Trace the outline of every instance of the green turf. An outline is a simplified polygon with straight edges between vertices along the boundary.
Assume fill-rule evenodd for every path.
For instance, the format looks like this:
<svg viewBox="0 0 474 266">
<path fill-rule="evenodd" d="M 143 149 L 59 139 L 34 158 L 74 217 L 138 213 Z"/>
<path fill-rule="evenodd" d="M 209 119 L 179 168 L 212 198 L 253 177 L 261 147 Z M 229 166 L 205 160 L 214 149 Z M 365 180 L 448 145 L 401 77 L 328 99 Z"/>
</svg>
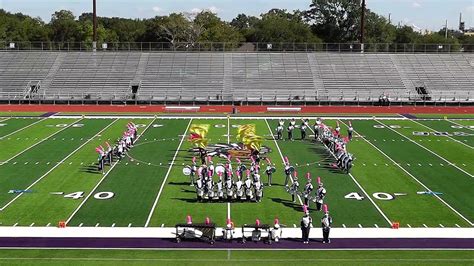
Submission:
<svg viewBox="0 0 474 266">
<path fill-rule="evenodd" d="M 66 125 L 68 125 L 78 119 L 64 119 L 50 120 L 46 119 L 46 120 L 39 121 L 35 124 L 30 126 L 26 129 L 21 130 L 4 138 L 0 140 L 0 150 L 2 151 L 0 155 L 0 162 L 3 162 L 9 160 L 13 157 L 21 152 L 23 152 L 34 144 L 39 143 L 45 139 L 64 129 Z M 60 127 L 56 126 L 59 125 Z"/>
<path fill-rule="evenodd" d="M 376 121 L 357 121 L 356 130 L 403 167 L 433 191 L 442 192 L 441 198 L 448 202 L 451 206 L 459 211 L 465 216 L 472 221 L 474 217 L 474 203 L 471 199 L 472 189 L 471 183 L 472 179 L 432 154 L 391 130 L 386 128 L 374 128 L 374 125 L 381 125 Z M 383 121 L 392 125 L 398 124 L 402 121 Z"/>
<path fill-rule="evenodd" d="M 378 150 L 362 138 L 355 132 L 353 140 L 348 145 L 348 150 L 356 156 L 355 164 L 352 170 L 353 174 L 372 198 L 381 208 L 384 213 L 393 221 L 399 222 L 401 227 L 421 227 L 425 224 L 431 227 L 437 227 L 441 224 L 453 227 L 455 224 L 468 226 L 469 224 L 457 216 L 440 201 L 434 197 L 417 195 L 417 191 L 424 191 L 424 188 L 410 176 Z M 395 196 L 393 200 L 380 200 L 371 196 L 377 192 L 384 192 L 393 195 L 396 193 L 407 193 L 407 196 Z M 347 121 L 341 121 L 341 127 L 344 135 L 347 127 Z M 355 128 L 361 127 L 359 121 L 353 121 L 352 123 Z M 397 145 L 397 141 L 392 141 L 393 145 Z"/>
<path fill-rule="evenodd" d="M 470 113 L 472 114 L 465 113 L 467 114 L 412 114 L 418 118 L 429 118 L 440 119 L 449 118 L 447 119 L 456 118 L 474 118 L 474 114 Z"/>
<path fill-rule="evenodd" d="M 14 249 L 10 250 L 0 250 L 0 265 L 7 265 L 130 265 L 287 265 L 291 263 L 306 265 L 311 264 L 360 265 L 472 265 L 474 261 L 474 252 L 470 250 L 439 250 L 435 251 L 413 250 L 356 250 L 352 251 L 338 250 L 316 250 L 312 251 L 300 250 L 275 250 L 271 251 L 247 250 L 150 250 L 61 250 L 39 249 L 23 250 Z"/>
<path fill-rule="evenodd" d="M 473 148 L 474 148 L 474 131 L 466 127 L 458 125 L 449 120 L 437 121 L 427 120 L 417 121 L 417 122 L 426 126 L 433 130 L 427 130 L 427 132 L 447 132 L 450 136 L 452 138 Z"/>
<path fill-rule="evenodd" d="M 98 119 L 93 120 L 83 120 L 79 122 L 85 126 L 81 127 L 70 127 L 62 131 L 53 137 L 43 142 L 6 164 L 0 166 L 0 188 L 3 188 L 0 192 L 0 205 L 2 206 L 18 195 L 12 194 L 7 194 L 10 189 L 25 189 L 31 184 L 83 143 L 90 137 L 94 135 L 101 127 L 110 122 L 110 120 Z"/>
<path fill-rule="evenodd" d="M 294 133 L 296 141 L 288 141 L 286 131 L 284 135 L 285 139 L 277 141 L 281 149 L 283 155 L 288 157 L 292 165 L 294 165 L 299 174 L 300 191 L 302 191 L 306 183 L 306 173 L 310 173 L 312 177 L 312 184 L 317 187 L 316 180 L 319 175 L 327 191 L 325 202 L 328 206 L 333 217 L 334 225 L 341 227 L 343 224 L 348 227 L 358 227 L 360 223 L 364 227 L 372 227 L 376 224 L 380 227 L 386 227 L 390 225 L 379 213 L 371 202 L 367 200 L 361 201 L 345 199 L 344 196 L 352 192 L 357 192 L 361 195 L 365 195 L 363 193 L 350 176 L 338 170 L 333 169 L 328 165 L 336 161 L 327 151 L 321 143 L 308 139 L 305 141 L 300 141 L 300 133 L 297 128 Z M 278 120 L 269 120 L 272 130 L 276 130 Z M 315 203 L 310 202 L 310 206 L 312 210 L 316 209 Z M 318 219 L 321 214 L 313 213 Z M 308 135 L 313 134 L 311 131 Z M 288 124 L 288 120 L 284 123 Z"/>
<path fill-rule="evenodd" d="M 397 125 L 401 128 L 394 128 L 394 130 L 402 134 L 408 138 L 415 141 L 420 145 L 430 150 L 450 162 L 455 163 L 457 167 L 467 172 L 472 175 L 474 172 L 474 165 L 472 162 L 472 158 L 474 158 L 474 149 L 470 146 L 461 141 L 445 136 L 435 136 L 430 132 L 436 132 L 437 130 L 422 124 L 417 123 L 413 121 L 390 121 L 386 123 L 382 121 L 382 122 L 389 126 Z M 412 132 L 426 132 L 431 134 L 428 136 L 417 136 Z M 430 124 L 436 127 L 443 127 L 443 121 L 439 121 Z M 465 173 L 463 174 L 469 176 L 469 175 Z M 470 177 L 474 179 L 474 176 Z"/>
<path fill-rule="evenodd" d="M 84 225 L 94 225 L 99 222 L 101 226 L 110 226 L 115 223 L 118 226 L 128 226 L 129 223 L 135 226 L 144 226 L 147 218 L 159 189 L 168 169 L 168 162 L 170 162 L 176 150 L 181 139 L 178 135 L 184 134 L 189 120 L 154 120 L 153 125 L 164 125 L 161 127 L 156 127 L 151 126 L 138 141 L 135 146 L 129 153 L 133 160 L 126 159 L 119 163 L 114 170 L 94 192 L 110 191 L 116 194 L 111 200 L 98 200 L 90 199 L 73 218 L 70 225 L 76 225 L 80 223 L 84 223 Z M 152 120 L 148 120 L 147 124 L 152 122 Z"/>
<path fill-rule="evenodd" d="M 55 224 L 59 221 L 67 219 L 79 205 L 81 200 L 62 197 L 64 195 L 51 195 L 50 192 L 64 192 L 65 195 L 80 191 L 84 191 L 84 197 L 88 195 L 97 182 L 102 178 L 102 174 L 96 171 L 96 167 L 97 155 L 94 148 L 100 145 L 107 146 L 103 143 L 107 141 L 113 145 L 115 139 L 121 136 L 121 132 L 126 129 L 126 124 L 131 120 L 121 119 L 111 120 L 103 127 L 104 131 L 88 143 L 82 148 L 33 187 L 36 193 L 26 194 L 20 198 L 9 208 L 3 211 L 0 215 L 0 220 L 7 224 L 17 223 L 20 225 L 29 225 L 34 222 L 36 226 L 44 226 L 49 223 Z M 143 120 L 133 120 L 136 124 L 144 122 Z"/>
<path fill-rule="evenodd" d="M 4 119 L 0 119 L 0 138 L 4 138 L 3 137 L 8 135 L 27 126 L 38 121 L 39 121 L 38 118 L 2 118 Z"/>
</svg>

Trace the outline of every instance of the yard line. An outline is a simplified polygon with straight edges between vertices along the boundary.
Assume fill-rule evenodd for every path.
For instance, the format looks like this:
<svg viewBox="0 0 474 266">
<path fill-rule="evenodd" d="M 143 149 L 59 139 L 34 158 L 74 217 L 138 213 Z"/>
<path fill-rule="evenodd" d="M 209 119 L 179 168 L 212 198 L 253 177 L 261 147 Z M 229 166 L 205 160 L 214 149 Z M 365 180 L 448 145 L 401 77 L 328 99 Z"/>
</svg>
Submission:
<svg viewBox="0 0 474 266">
<path fill-rule="evenodd" d="M 461 141 L 455 139 L 449 136 L 443 136 L 446 137 L 465 146 L 471 149 L 474 149 L 474 147 L 470 146 L 466 144 Z M 416 121 L 412 119 L 409 120 L 415 123 L 425 127 L 426 128 L 435 131 L 433 132 L 438 132 L 438 131 L 430 127 Z"/>
<path fill-rule="evenodd" d="M 75 121 L 67 126 L 52 134 L 47 136 L 38 142 L 37 142 L 18 153 L 13 156 L 5 161 L 1 162 L 0 161 L 0 166 L 9 162 L 13 159 L 26 152 L 36 146 L 42 143 L 52 137 L 66 129 L 70 128 L 70 127 L 79 122 L 83 119 L 82 118 L 76 121 Z M 46 119 L 42 119 L 41 121 L 45 120 Z"/>
<path fill-rule="evenodd" d="M 148 226 L 150 222 L 154 211 L 156 207 L 164 187 L 166 183 L 168 177 L 174 164 L 174 162 L 179 152 L 181 146 L 183 142 L 186 137 L 186 134 L 190 126 L 193 119 L 191 118 L 184 133 L 178 146 L 175 153 L 171 163 L 166 174 L 156 198 L 149 214 L 147 220 L 145 224 L 145 227 L 149 227 Z"/>
<path fill-rule="evenodd" d="M 267 126 L 275 144 L 280 155 L 282 162 L 285 163 L 284 157 L 278 144 L 271 129 L 267 119 L 265 119 Z M 301 199 L 300 195 L 297 194 L 298 199 L 300 203 L 302 206 L 304 205 Z M 290 180 L 293 184 L 294 182 L 292 176 L 290 174 Z"/>
<path fill-rule="evenodd" d="M 1 136 L 0 139 L 3 139 L 10 136 L 14 134 L 30 127 L 47 119 L 48 118 L 42 118 L 44 119 L 39 119 L 39 120 L 33 123 L 19 129 L 4 136 Z M 6 121 L 4 120 L 0 122 Z"/>
<path fill-rule="evenodd" d="M 108 128 L 118 120 L 118 118 L 115 120 L 96 134 L 91 138 L 85 142 L 76 149 L 73 151 L 54 166 L 24 190 L 28 190 L 30 189 L 55 169 L 61 165 L 61 164 L 78 151 L 92 140 L 98 135 L 100 134 Z M 0 211 L 2 211 L 11 204 L 22 195 L 24 194 L 23 192 L 19 194 L 4 206 L 0 209 Z"/>
<path fill-rule="evenodd" d="M 391 227 L 392 223 L 379 207 L 373 200 L 365 190 L 351 173 L 348 173 L 351 178 L 354 182 L 361 190 L 366 196 L 369 200 L 374 206 L 377 210 L 388 223 Z M 335 154 L 332 151 L 328 150 L 333 157 L 336 158 Z M 316 134 L 314 130 L 311 127 L 307 127 L 314 133 L 312 134 Z"/>
<path fill-rule="evenodd" d="M 117 160 L 110 168 L 96 185 L 87 196 L 74 211 L 66 221 L 66 224 L 68 224 L 74 216 L 80 209 L 90 197 L 108 175 L 113 169 L 120 161 L 121 160 Z M 155 117 L 150 123 L 143 131 L 142 133 L 138 135 L 134 143 L 135 144 L 139 139 L 154 122 L 156 119 Z M 98 223 L 97 222 L 96 227 L 100 224 Z"/>
<path fill-rule="evenodd" d="M 374 148 L 382 154 L 396 165 L 403 171 L 411 177 L 425 189 L 428 191 L 432 191 L 432 190 L 414 176 L 403 167 L 399 164 L 398 164 L 389 156 L 376 146 L 361 135 L 355 130 L 354 131 L 357 135 L 368 143 Z M 466 221 L 472 226 L 474 226 L 474 224 L 456 210 L 436 194 L 432 194 L 438 199 L 450 209 L 459 216 Z M 342 123 L 347 126 L 342 120 L 341 123 Z"/>
<path fill-rule="evenodd" d="M 468 129 L 472 131 L 474 131 L 474 129 L 471 128 L 465 125 L 463 125 L 448 119 L 445 120 L 447 121 L 458 126 L 460 126 L 466 129 Z"/>
<path fill-rule="evenodd" d="M 413 143 L 414 143 L 419 146 L 436 156 L 454 167 L 464 173 L 471 177 L 474 177 L 474 175 L 471 174 L 460 168 L 456 165 L 443 157 L 434 152 L 420 144 L 406 136 L 402 134 L 388 126 L 376 119 L 374 120 L 379 123 L 389 129 L 393 131 L 402 136 Z"/>
<path fill-rule="evenodd" d="M 228 115 L 227 118 L 227 144 L 230 144 L 230 115 Z M 229 201 L 227 204 L 227 218 L 228 220 L 231 219 L 231 205 Z"/>
</svg>

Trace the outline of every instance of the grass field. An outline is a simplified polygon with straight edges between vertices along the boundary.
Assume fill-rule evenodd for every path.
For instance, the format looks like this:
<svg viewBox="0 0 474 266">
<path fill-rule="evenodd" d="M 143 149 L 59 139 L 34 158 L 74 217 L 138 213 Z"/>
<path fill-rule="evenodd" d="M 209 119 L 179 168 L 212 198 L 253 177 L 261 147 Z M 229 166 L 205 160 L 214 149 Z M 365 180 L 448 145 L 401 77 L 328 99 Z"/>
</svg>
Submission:
<svg viewBox="0 0 474 266">
<path fill-rule="evenodd" d="M 474 264 L 473 251 L 450 250 L 444 251 L 416 251 L 400 250 L 366 251 L 362 250 L 344 251 L 317 250 L 313 251 L 268 251 L 234 250 L 209 250 L 203 251 L 175 250 L 56 250 L 39 249 L 35 250 L 13 250 L 0 250 L 0 265 L 91 265 L 209 265 L 214 264 L 251 265 L 286 265 L 290 263 L 311 264 L 326 264 L 331 263 L 339 265 L 447 265 L 470 265 Z"/>
<path fill-rule="evenodd" d="M 236 225 L 253 223 L 257 217 L 265 223 L 271 223 L 276 216 L 282 223 L 291 227 L 298 225 L 302 214 L 301 201 L 291 202 L 291 196 L 284 190 L 283 156 L 287 156 L 302 177 L 308 171 L 315 178 L 320 175 L 328 192 L 326 199 L 336 227 L 389 227 L 393 221 L 400 222 L 400 227 L 472 227 L 474 220 L 474 202 L 472 198 L 474 191 L 474 120 L 415 120 L 395 118 L 383 119 L 351 120 L 356 132 L 353 141 L 348 144 L 348 149 L 356 158 L 351 174 L 345 174 L 328 166 L 335 160 L 321 144 L 312 140 L 311 131 L 307 140 L 299 140 L 299 131 L 295 141 L 275 141 L 272 135 L 278 120 L 270 118 L 215 118 L 140 118 L 126 119 L 118 117 L 102 118 L 4 118 L 0 120 L 0 223 L 4 226 L 54 226 L 61 220 L 67 221 L 69 226 L 168 227 L 184 221 L 186 215 L 191 215 L 195 221 L 203 221 L 207 216 L 222 227 L 229 215 Z M 194 187 L 189 187 L 189 178 L 181 173 L 183 166 L 190 163 L 193 155 L 188 151 L 192 146 L 186 137 L 191 124 L 206 124 L 210 126 L 208 137 L 211 144 L 236 142 L 237 126 L 244 124 L 255 124 L 258 135 L 265 137 L 262 145 L 270 148 L 269 158 L 276 164 L 277 172 L 274 176 L 274 186 L 264 188 L 264 200 L 259 203 L 197 203 Z M 104 175 L 96 171 L 97 156 L 94 149 L 106 141 L 112 142 L 121 135 L 130 120 L 139 126 L 139 140 L 123 161 L 107 167 Z M 344 135 L 350 117 L 342 119 L 333 118 L 325 121 L 329 126 L 340 122 Z M 439 195 L 419 195 L 420 191 L 433 191 L 443 193 Z M 9 193 L 10 190 L 29 190 L 23 193 Z M 357 200 L 347 195 L 363 196 L 364 200 Z M 300 187 L 305 186 L 301 177 Z M 314 217 L 321 215 L 313 212 Z"/>
</svg>

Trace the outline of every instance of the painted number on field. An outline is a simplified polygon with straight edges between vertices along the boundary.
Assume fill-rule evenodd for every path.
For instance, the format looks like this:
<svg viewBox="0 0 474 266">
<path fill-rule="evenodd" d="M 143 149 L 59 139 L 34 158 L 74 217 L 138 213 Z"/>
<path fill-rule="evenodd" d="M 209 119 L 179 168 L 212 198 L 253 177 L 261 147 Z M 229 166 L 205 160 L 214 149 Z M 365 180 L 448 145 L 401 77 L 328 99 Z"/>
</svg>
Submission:
<svg viewBox="0 0 474 266">
<path fill-rule="evenodd" d="M 112 192 L 99 192 L 95 194 L 94 193 L 94 198 L 100 200 L 106 200 L 111 198 L 114 197 L 114 193 Z M 79 191 L 77 192 L 71 193 L 63 196 L 65 197 L 63 198 L 79 199 L 84 197 L 84 193 L 83 191 Z"/>
<path fill-rule="evenodd" d="M 155 124 L 154 123 L 153 128 L 163 127 L 163 125 L 159 124 Z"/>
<path fill-rule="evenodd" d="M 114 193 L 112 192 L 98 192 L 100 193 L 96 193 L 94 196 L 95 199 L 102 200 L 110 199 L 110 198 L 114 197 Z"/>
<path fill-rule="evenodd" d="M 84 124 L 75 124 L 71 126 L 75 128 L 80 128 L 84 126 Z"/>
<path fill-rule="evenodd" d="M 382 129 L 386 127 L 383 125 L 377 124 L 379 125 L 374 125 L 373 127 L 378 129 Z M 399 125 L 389 125 L 390 128 L 395 129 L 399 129 L 402 127 Z"/>
<path fill-rule="evenodd" d="M 56 127 L 63 128 L 68 126 L 68 124 L 56 124 Z"/>
<path fill-rule="evenodd" d="M 376 199 L 381 200 L 385 200 L 385 201 L 389 200 L 393 200 L 394 198 L 391 194 L 383 192 L 374 192 L 372 196 Z"/>
<path fill-rule="evenodd" d="M 223 124 L 217 124 L 213 126 L 216 128 L 224 128 L 227 126 Z"/>
<path fill-rule="evenodd" d="M 144 128 L 148 125 L 144 124 L 136 124 L 135 126 L 138 128 Z"/>
<path fill-rule="evenodd" d="M 352 192 L 344 196 L 347 199 L 354 199 L 360 201 L 364 199 L 364 197 L 359 195 L 360 194 L 356 192 Z"/>
</svg>

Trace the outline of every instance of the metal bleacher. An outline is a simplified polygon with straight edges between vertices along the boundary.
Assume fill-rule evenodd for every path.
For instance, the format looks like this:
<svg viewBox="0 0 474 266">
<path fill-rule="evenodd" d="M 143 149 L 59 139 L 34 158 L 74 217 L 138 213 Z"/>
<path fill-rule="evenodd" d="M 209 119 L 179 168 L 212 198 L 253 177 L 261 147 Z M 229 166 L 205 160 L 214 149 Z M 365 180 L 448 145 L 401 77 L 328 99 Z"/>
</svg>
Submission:
<svg viewBox="0 0 474 266">
<path fill-rule="evenodd" d="M 26 86 L 39 81 L 40 87 L 37 93 L 29 98 L 45 101 L 120 101 L 163 102 L 229 102 L 288 103 L 331 102 L 376 102 L 382 94 L 388 95 L 392 101 L 408 102 L 428 99 L 416 93 L 415 87 L 425 87 L 430 94 L 431 101 L 474 102 L 474 55 L 469 53 L 435 54 L 344 53 L 310 53 L 232 52 L 226 53 L 188 52 L 0 52 L 0 97 L 1 101 L 24 99 Z M 132 94 L 130 84 L 139 84 L 138 93 Z"/>
</svg>

